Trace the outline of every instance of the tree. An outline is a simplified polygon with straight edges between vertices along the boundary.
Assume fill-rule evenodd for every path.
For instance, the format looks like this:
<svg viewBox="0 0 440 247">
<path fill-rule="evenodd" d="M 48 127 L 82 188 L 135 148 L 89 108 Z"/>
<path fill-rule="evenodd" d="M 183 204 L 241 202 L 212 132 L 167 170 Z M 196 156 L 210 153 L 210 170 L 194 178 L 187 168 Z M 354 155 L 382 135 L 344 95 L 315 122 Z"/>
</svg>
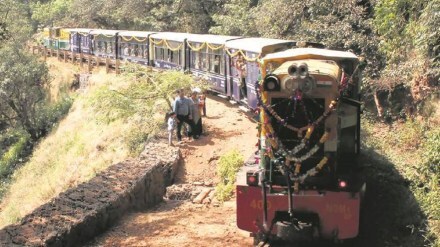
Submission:
<svg viewBox="0 0 440 247">
<path fill-rule="evenodd" d="M 248 36 L 258 35 L 255 24 L 254 19 L 252 15 L 252 9 L 258 1 L 252 0 L 226 0 L 223 5 L 219 12 L 214 13 L 212 17 L 215 23 L 210 29 L 210 33 L 225 35 Z"/>
<path fill-rule="evenodd" d="M 46 26 L 62 25 L 61 21 L 69 17 L 69 14 L 73 0 L 54 0 L 46 2 L 38 1 L 32 5 L 32 11 L 31 18 L 36 22 L 41 25 Z"/>
<path fill-rule="evenodd" d="M 0 118 L 8 121 L 11 126 L 19 125 L 30 134 L 32 140 L 36 140 L 41 136 L 45 134 L 45 130 L 39 127 L 44 119 L 40 118 L 38 112 L 44 105 L 45 93 L 45 87 L 48 81 L 48 69 L 45 63 L 41 62 L 35 57 L 16 47 L 0 49 Z"/>
</svg>

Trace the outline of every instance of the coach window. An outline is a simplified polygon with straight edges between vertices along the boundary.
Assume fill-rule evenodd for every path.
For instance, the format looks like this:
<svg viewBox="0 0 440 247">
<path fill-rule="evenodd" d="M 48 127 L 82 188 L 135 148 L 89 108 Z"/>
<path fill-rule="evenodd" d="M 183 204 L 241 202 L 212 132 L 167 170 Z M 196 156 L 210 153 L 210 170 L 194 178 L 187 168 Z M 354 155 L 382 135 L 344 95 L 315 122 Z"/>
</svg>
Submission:
<svg viewBox="0 0 440 247">
<path fill-rule="evenodd" d="M 131 57 L 135 57 L 136 56 L 135 51 L 136 48 L 135 45 L 131 44 L 129 44 L 130 48 L 130 55 Z"/>
<path fill-rule="evenodd" d="M 148 49 L 146 45 L 143 45 L 142 48 L 142 57 L 146 59 L 148 58 Z"/>
<path fill-rule="evenodd" d="M 166 55 L 165 60 L 166 61 L 179 65 L 180 65 L 180 55 L 181 49 L 179 49 L 175 51 L 172 51 L 176 48 L 180 46 L 182 44 L 178 43 L 180 42 L 168 41 L 168 44 L 173 50 L 169 49 L 167 49 L 168 52 L 164 54 Z"/>
<path fill-rule="evenodd" d="M 88 47 L 88 38 L 86 36 L 82 36 L 82 38 L 80 36 L 82 34 L 77 33 L 76 35 L 75 33 L 75 43 L 77 42 L 76 40 L 79 38 L 81 38 L 80 40 L 82 41 L 80 42 L 82 47 Z"/>
<path fill-rule="evenodd" d="M 103 42 L 99 41 L 95 43 L 96 45 L 96 47 L 95 48 L 97 52 L 101 52 L 102 47 L 102 43 Z"/>
<path fill-rule="evenodd" d="M 105 42 L 107 43 L 106 52 L 108 54 L 114 53 L 113 52 L 113 42 Z"/>
<path fill-rule="evenodd" d="M 200 52 L 201 56 L 201 65 L 203 66 L 200 68 L 204 71 L 208 71 L 209 69 L 209 63 L 208 52 L 207 47 L 206 49 L 202 49 L 201 54 Z"/>
<path fill-rule="evenodd" d="M 162 60 L 163 62 L 164 58 L 164 48 L 162 46 L 156 45 L 155 46 L 155 59 L 158 60 Z"/>
<path fill-rule="evenodd" d="M 176 51 L 169 50 L 169 56 L 170 54 L 169 61 L 174 64 L 180 65 L 180 49 Z"/>
<path fill-rule="evenodd" d="M 198 51 L 190 50 L 191 64 L 189 65 L 193 68 L 200 70 L 202 69 L 202 56 L 201 51 Z M 197 46 L 196 44 L 195 46 Z M 194 47 L 194 44 L 193 45 Z"/>
<path fill-rule="evenodd" d="M 135 49 L 134 53 L 136 57 L 139 57 L 141 55 L 140 48 L 139 44 L 135 44 L 134 47 L 134 51 Z"/>
<path fill-rule="evenodd" d="M 221 49 L 215 50 L 209 49 L 209 58 L 210 72 L 224 75 L 224 64 L 222 55 L 222 51 Z"/>
</svg>

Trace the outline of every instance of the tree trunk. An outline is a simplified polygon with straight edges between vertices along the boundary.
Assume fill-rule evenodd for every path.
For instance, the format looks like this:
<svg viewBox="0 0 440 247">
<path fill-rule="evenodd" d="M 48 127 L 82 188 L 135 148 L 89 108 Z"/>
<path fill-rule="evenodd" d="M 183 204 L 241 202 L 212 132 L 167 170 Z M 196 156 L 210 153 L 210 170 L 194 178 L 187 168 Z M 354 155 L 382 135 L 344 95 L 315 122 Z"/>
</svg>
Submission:
<svg viewBox="0 0 440 247">
<path fill-rule="evenodd" d="M 373 97 L 374 95 L 374 99 L 376 106 L 378 114 L 379 117 L 383 117 L 383 114 L 384 110 L 381 104 L 380 103 L 379 96 L 378 98 L 378 93 L 379 92 L 375 91 Z"/>
</svg>

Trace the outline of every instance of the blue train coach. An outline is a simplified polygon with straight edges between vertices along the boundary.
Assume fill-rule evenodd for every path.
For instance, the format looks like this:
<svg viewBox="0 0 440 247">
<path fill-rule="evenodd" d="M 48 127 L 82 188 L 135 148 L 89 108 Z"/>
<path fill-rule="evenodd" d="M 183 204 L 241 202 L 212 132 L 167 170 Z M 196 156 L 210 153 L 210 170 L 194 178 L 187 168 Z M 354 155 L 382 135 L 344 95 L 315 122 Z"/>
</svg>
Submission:
<svg viewBox="0 0 440 247">
<path fill-rule="evenodd" d="M 144 65 L 150 65 L 149 59 L 150 57 L 150 51 L 149 41 L 150 35 L 154 34 L 154 32 L 128 31 L 122 31 L 118 33 L 118 57 L 123 60 Z"/>
<path fill-rule="evenodd" d="M 226 54 L 224 49 L 226 41 L 241 38 L 237 36 L 227 36 L 207 35 L 196 34 L 188 36 L 187 40 L 187 68 L 193 75 L 207 79 L 212 84 L 211 90 L 225 95 L 227 91 L 226 75 L 230 73 L 229 58 Z"/>
<path fill-rule="evenodd" d="M 117 49 L 118 45 L 117 46 L 118 40 L 118 30 L 93 30 L 89 33 L 92 35 L 93 40 L 92 44 L 93 50 L 93 54 L 96 56 L 106 58 L 117 59 L 118 57 Z"/>
<path fill-rule="evenodd" d="M 91 33 L 92 29 L 87 29 L 79 28 L 77 29 L 67 29 L 70 34 L 70 51 L 78 53 L 88 54 L 92 54 L 92 37 Z"/>
<path fill-rule="evenodd" d="M 254 84 L 259 79 L 260 71 L 258 60 L 262 57 L 270 53 L 286 50 L 295 46 L 296 42 L 286 40 L 259 38 L 244 38 L 227 41 L 225 45 L 225 51 L 229 57 L 229 63 L 230 69 L 227 75 L 227 95 L 233 99 L 247 105 L 254 110 L 257 106 L 257 99 Z"/>
</svg>

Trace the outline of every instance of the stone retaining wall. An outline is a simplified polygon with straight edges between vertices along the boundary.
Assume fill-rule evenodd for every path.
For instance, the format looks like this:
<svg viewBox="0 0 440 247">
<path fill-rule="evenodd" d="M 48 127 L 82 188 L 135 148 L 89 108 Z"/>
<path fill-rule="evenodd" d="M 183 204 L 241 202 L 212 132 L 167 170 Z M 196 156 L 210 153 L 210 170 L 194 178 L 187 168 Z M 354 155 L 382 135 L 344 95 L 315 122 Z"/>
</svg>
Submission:
<svg viewBox="0 0 440 247">
<path fill-rule="evenodd" d="M 154 205 L 161 201 L 166 190 L 166 186 L 170 185 L 173 181 L 176 170 L 180 161 L 180 151 L 176 148 L 170 148 L 166 144 L 150 143 L 138 159 L 129 160 L 113 165 L 88 182 L 68 190 L 23 218 L 19 224 L 11 225 L 0 230 L 0 246 L 76 246 L 82 244 L 106 230 L 126 212 L 133 209 L 145 209 Z"/>
</svg>

